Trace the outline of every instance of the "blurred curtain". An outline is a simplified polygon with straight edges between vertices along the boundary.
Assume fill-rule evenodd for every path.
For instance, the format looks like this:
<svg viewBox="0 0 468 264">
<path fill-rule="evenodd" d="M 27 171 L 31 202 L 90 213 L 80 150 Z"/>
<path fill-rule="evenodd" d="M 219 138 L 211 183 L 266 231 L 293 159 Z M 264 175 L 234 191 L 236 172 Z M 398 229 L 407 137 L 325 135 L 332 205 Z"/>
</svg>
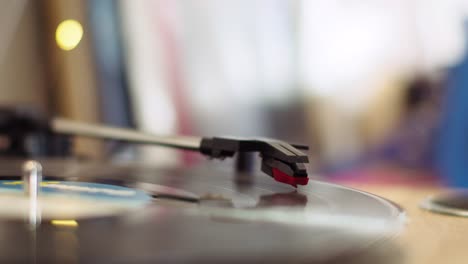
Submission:
<svg viewBox="0 0 468 264">
<path fill-rule="evenodd" d="M 131 95 L 138 125 L 142 129 L 163 134 L 176 133 L 207 135 L 270 136 L 284 135 L 280 131 L 300 131 L 306 136 L 296 138 L 314 143 L 312 153 L 320 156 L 323 164 L 345 162 L 359 156 L 371 146 L 383 143 L 400 122 L 408 83 L 417 75 L 430 75 L 457 61 L 464 52 L 464 38 L 461 33 L 461 24 L 466 8 L 461 1 L 419 1 L 339 1 L 317 0 L 306 1 L 258 0 L 201 0 L 147 0 L 131 1 L 121 0 L 120 4 L 124 27 L 124 37 L 130 76 Z M 163 150 L 153 150 L 155 154 L 146 156 L 153 160 L 173 161 L 179 156 L 174 152 Z M 273 124 L 272 120 L 279 117 L 284 121 Z M 304 120 L 308 122 L 301 126 L 294 126 Z M 300 112 L 305 112 L 306 119 L 301 117 Z M 286 133 L 284 139 L 293 138 Z"/>
<path fill-rule="evenodd" d="M 320 144 L 320 155 L 324 163 L 333 164 L 344 162 L 357 158 L 376 144 L 382 144 L 392 132 L 398 127 L 402 114 L 404 98 L 408 85 L 415 76 L 422 75 L 430 76 L 457 62 L 464 52 L 464 40 L 462 24 L 466 9 L 462 1 L 455 0 L 443 1 L 398 0 L 394 1 L 357 1 L 353 2 L 320 0 L 308 1 L 303 0 L 300 10 L 299 58 L 300 68 L 300 81 L 310 101 L 309 115 L 316 128 Z"/>
<path fill-rule="evenodd" d="M 120 5 L 122 14 L 126 54 L 130 76 L 131 94 L 138 126 L 144 130 L 162 134 L 176 133 L 206 135 L 266 136 L 269 132 L 264 108 L 270 104 L 283 104 L 292 98 L 297 88 L 295 74 L 295 5 L 288 1 L 245 1 L 210 0 L 206 1 L 185 1 L 148 0 L 144 1 L 121 1 Z M 179 157 L 174 151 L 159 149 L 147 149 L 142 157 L 153 162 L 169 163 Z"/>
</svg>

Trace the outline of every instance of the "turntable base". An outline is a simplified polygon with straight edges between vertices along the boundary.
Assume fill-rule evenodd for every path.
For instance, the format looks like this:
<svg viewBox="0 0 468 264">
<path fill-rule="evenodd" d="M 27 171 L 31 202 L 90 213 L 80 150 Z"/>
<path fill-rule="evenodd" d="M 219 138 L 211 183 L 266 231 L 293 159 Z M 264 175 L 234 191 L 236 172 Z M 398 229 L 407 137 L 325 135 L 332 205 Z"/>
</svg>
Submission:
<svg viewBox="0 0 468 264">
<path fill-rule="evenodd" d="M 85 166 L 61 162 L 45 164 L 45 174 L 54 176 L 44 180 L 57 190 L 57 181 L 64 180 L 64 185 L 81 183 L 108 184 L 146 192 L 152 199 L 150 205 L 138 203 L 137 207 L 143 205 L 145 210 L 137 209 L 125 214 L 110 215 L 80 214 L 73 215 L 73 219 L 51 219 L 57 215 L 45 216 L 40 226 L 31 231 L 23 220 L 8 218 L 0 219 L 0 250 L 6 254 L 0 255 L 0 260 L 7 261 L 87 262 L 130 261 L 194 262 L 255 263 L 261 262 L 316 263 L 406 263 L 410 264 L 429 263 L 465 263 L 468 258 L 468 220 L 464 218 L 436 214 L 420 209 L 419 205 L 425 197 L 443 192 L 438 186 L 420 188 L 406 185 L 345 184 L 365 192 L 334 184 L 312 181 L 307 186 L 296 189 L 276 182 L 265 176 L 245 177 L 234 173 L 228 169 L 203 167 L 189 169 L 163 170 L 139 167 L 121 167 Z M 0 163 L 0 174 L 8 176 L 2 178 L 8 186 L 16 186 L 18 180 L 11 178 L 18 169 L 11 169 L 13 162 Z"/>
</svg>

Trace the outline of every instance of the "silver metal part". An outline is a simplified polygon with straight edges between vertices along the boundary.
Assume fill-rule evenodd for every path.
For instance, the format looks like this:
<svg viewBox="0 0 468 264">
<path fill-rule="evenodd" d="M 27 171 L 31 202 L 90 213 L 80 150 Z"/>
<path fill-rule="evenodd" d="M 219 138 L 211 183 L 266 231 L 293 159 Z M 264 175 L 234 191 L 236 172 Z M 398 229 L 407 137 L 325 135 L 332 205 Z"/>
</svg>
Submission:
<svg viewBox="0 0 468 264">
<path fill-rule="evenodd" d="M 40 191 L 40 184 L 42 180 L 42 167 L 40 163 L 36 161 L 28 161 L 24 163 L 22 168 L 23 172 L 23 186 L 25 194 L 31 197 L 37 197 Z"/>
<path fill-rule="evenodd" d="M 468 190 L 458 190 L 453 192 L 430 197 L 424 200 L 420 205 L 421 208 L 427 210 L 437 213 L 450 215 L 462 217 L 468 217 Z"/>
<path fill-rule="evenodd" d="M 181 136 L 165 136 L 157 135 L 141 132 L 135 130 L 98 125 L 74 121 L 62 118 L 54 118 L 51 122 L 51 127 L 53 131 L 66 134 L 83 136 L 100 138 L 127 141 L 137 143 L 141 143 L 172 147 L 189 150 L 199 150 L 201 142 L 201 137 Z"/>
<path fill-rule="evenodd" d="M 35 228 L 41 221 L 41 217 L 40 210 L 38 202 L 38 198 L 40 191 L 40 187 L 42 180 L 42 167 L 40 163 L 36 161 L 28 161 L 24 163 L 22 168 L 23 186 L 24 193 L 29 197 L 29 223 L 32 228 Z"/>
</svg>

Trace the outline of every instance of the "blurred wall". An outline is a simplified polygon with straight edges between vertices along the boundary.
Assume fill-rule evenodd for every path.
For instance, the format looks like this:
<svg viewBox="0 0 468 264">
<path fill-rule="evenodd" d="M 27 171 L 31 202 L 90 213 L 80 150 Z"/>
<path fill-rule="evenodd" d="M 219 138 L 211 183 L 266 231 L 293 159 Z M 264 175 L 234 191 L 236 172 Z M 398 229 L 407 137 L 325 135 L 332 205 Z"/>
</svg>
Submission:
<svg viewBox="0 0 468 264">
<path fill-rule="evenodd" d="M 36 10 L 37 1 L 8 0 L 1 2 L 2 6 L 0 9 L 1 32 L 0 39 L 1 44 L 0 57 L 0 105 L 25 105 L 37 108 L 44 112 L 48 111 L 48 104 L 47 91 L 43 74 L 44 66 L 41 59 L 39 33 L 39 26 L 37 22 L 38 18 Z M 15 25 L 16 20 L 19 24 Z M 8 21 L 2 21 L 12 18 Z M 11 21 L 14 23 L 6 23 Z"/>
</svg>

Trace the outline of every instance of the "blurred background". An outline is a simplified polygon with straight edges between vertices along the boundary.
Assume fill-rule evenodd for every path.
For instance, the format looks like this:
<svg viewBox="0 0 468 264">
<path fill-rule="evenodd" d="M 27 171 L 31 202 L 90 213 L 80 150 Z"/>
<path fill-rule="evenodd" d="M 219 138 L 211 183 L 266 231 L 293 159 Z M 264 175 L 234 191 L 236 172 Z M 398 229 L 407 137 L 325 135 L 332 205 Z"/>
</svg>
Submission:
<svg viewBox="0 0 468 264">
<path fill-rule="evenodd" d="M 421 184 L 435 182 L 468 187 L 468 60 L 466 54 L 468 30 L 468 1 L 454 0 L 384 0 L 378 1 L 306 0 L 59 0 L 0 0 L 0 106 L 21 109 L 46 116 L 61 116 L 79 120 L 133 128 L 160 134 L 258 136 L 279 138 L 290 142 L 310 144 L 311 170 L 327 179 L 360 179 L 366 181 L 400 181 Z M 160 166 L 199 162 L 197 158 L 183 152 L 153 147 L 130 147 L 122 144 L 79 139 L 74 146 L 75 154 L 95 159 L 141 160 Z"/>
</svg>

